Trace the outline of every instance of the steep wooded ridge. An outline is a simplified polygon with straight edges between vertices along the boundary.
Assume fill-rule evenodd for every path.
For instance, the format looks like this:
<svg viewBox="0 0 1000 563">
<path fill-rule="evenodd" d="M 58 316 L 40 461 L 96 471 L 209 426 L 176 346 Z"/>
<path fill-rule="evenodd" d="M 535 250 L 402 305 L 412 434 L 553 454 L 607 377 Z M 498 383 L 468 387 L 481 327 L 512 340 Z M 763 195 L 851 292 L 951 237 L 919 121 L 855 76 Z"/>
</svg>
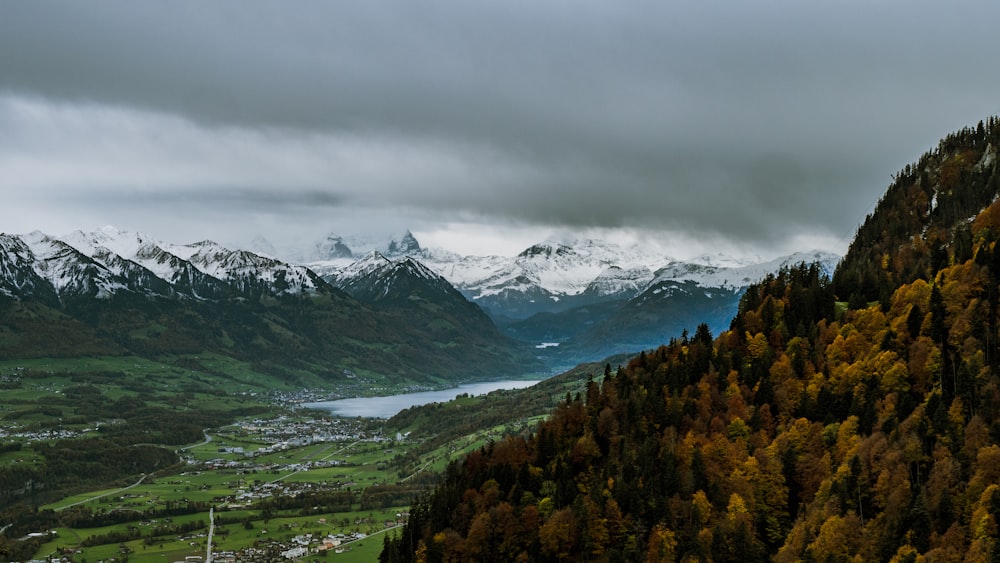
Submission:
<svg viewBox="0 0 1000 563">
<path fill-rule="evenodd" d="M 997 346 L 1000 261 L 1000 168 L 1000 121 L 993 119 L 954 134 L 899 175 L 864 225 L 830 283 L 814 265 L 787 267 L 748 289 L 728 330 L 713 338 L 706 326 L 631 360 L 624 368 L 588 382 L 584 393 L 566 399 L 532 435 L 509 436 L 451 465 L 435 494 L 415 504 L 407 528 L 386 542 L 381 561 L 554 561 L 558 560 L 653 561 L 992 561 L 1000 559 L 1000 383 Z"/>
</svg>

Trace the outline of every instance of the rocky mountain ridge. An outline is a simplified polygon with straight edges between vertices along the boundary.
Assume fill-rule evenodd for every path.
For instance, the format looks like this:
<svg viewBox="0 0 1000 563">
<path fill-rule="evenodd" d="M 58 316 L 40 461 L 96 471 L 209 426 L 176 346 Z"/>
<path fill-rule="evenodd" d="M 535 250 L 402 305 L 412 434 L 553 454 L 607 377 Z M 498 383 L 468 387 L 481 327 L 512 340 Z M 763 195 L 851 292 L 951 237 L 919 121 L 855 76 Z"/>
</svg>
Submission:
<svg viewBox="0 0 1000 563">
<path fill-rule="evenodd" d="M 367 252 L 375 251 L 384 256 L 413 258 L 447 280 L 471 300 L 486 309 L 494 318 L 522 320 L 542 312 L 558 312 L 611 299 L 630 299 L 665 281 L 692 281 L 699 286 L 717 289 L 740 290 L 784 265 L 819 262 L 826 274 L 831 275 L 840 256 L 826 251 L 800 252 L 766 261 L 737 260 L 724 256 L 703 255 L 689 260 L 678 260 L 638 245 L 627 247 L 605 241 L 590 239 L 563 242 L 547 241 L 533 245 L 513 257 L 460 255 L 444 250 L 423 248 L 408 230 L 403 236 L 382 239 L 381 245 L 371 249 L 371 239 L 366 239 Z M 328 280 L 354 276 L 368 254 L 359 256 L 343 236 L 329 235 L 324 241 L 336 241 L 336 251 L 305 264 Z M 325 247 L 321 241 L 315 248 Z"/>
<path fill-rule="evenodd" d="M 727 328 L 745 288 L 779 269 L 805 263 L 818 263 L 821 274 L 829 277 L 839 257 L 831 253 L 818 251 L 798 253 L 763 262 L 739 261 L 724 257 L 703 255 L 695 262 L 672 260 L 636 247 L 626 248 L 604 241 L 548 242 L 533 245 L 513 258 L 465 256 L 421 247 L 409 232 L 400 240 L 410 240 L 411 255 L 398 253 L 399 244 L 382 243 L 386 253 L 396 252 L 393 259 L 375 249 L 353 263 L 343 258 L 311 266 L 326 273 L 324 279 L 361 300 L 377 300 L 392 287 L 414 287 L 389 273 L 408 268 L 419 268 L 424 278 L 442 286 L 454 286 L 470 301 L 482 307 L 505 334 L 534 346 L 538 357 L 557 370 L 618 353 L 654 348 L 686 330 L 691 331 L 703 321 L 715 332 Z M 433 299 L 442 302 L 455 302 L 455 295 L 440 286 Z"/>
<path fill-rule="evenodd" d="M 510 377 L 541 369 L 523 347 L 502 335 L 486 315 L 438 276 L 410 259 L 379 274 L 384 299 L 355 298 L 330 284 L 310 269 L 244 250 L 233 250 L 210 241 L 181 245 L 160 242 L 142 234 L 104 228 L 90 233 L 78 232 L 59 239 L 37 232 L 21 235 L 0 234 L 0 334 L 0 358 L 69 357 L 132 354 L 144 357 L 179 358 L 208 352 L 232 358 L 291 382 L 305 373 L 332 378 L 346 370 L 393 382 L 450 383 L 495 376 Z"/>
<path fill-rule="evenodd" d="M 824 252 L 799 253 L 755 265 L 712 256 L 699 257 L 698 262 L 679 261 L 631 247 L 594 240 L 536 243 L 513 258 L 465 256 L 421 247 L 412 233 L 381 240 L 382 250 L 372 250 L 358 260 L 347 243 L 362 240 L 331 236 L 315 246 L 326 250 L 329 261 L 302 266 L 246 250 L 234 250 L 208 240 L 185 245 L 162 242 L 142 234 L 106 227 L 90 232 L 77 231 L 59 239 L 37 232 L 19 236 L 3 235 L 4 256 L 0 257 L 0 291 L 9 297 L 26 297 L 57 305 L 71 301 L 106 300 L 123 295 L 172 300 L 214 302 L 325 296 L 351 297 L 393 316 L 416 314 L 426 322 L 450 329 L 436 332 L 436 338 L 460 338 L 452 327 L 464 327 L 488 338 L 503 338 L 496 330 L 538 348 L 536 355 L 556 370 L 611 354 L 654 347 L 703 321 L 718 332 L 733 315 L 743 288 L 783 266 L 816 261 L 827 275 L 838 257 Z"/>
</svg>

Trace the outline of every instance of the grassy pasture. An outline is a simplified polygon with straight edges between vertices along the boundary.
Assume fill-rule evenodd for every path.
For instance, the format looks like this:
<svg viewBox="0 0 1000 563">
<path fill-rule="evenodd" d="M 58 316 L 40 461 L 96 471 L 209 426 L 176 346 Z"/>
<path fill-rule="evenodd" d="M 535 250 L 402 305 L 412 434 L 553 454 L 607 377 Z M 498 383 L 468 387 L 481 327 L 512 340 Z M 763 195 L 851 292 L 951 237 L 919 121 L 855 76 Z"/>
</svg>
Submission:
<svg viewBox="0 0 1000 563">
<path fill-rule="evenodd" d="M 159 473 L 153 470 L 137 485 L 138 473 L 121 480 L 102 481 L 90 491 L 66 490 L 71 495 L 40 508 L 70 515 L 75 510 L 106 514 L 142 513 L 197 502 L 197 513 L 171 516 L 169 525 L 198 527 L 186 533 L 154 534 L 155 527 L 164 523 L 162 517 L 146 517 L 93 528 L 56 528 L 56 536 L 36 550 L 35 558 L 44 558 L 66 550 L 80 550 L 73 557 L 77 562 L 119 559 L 127 552 L 129 561 L 177 561 L 189 555 L 205 555 L 209 506 L 214 506 L 217 520 L 226 522 L 214 531 L 214 551 L 237 550 L 269 541 L 285 541 L 300 534 L 346 534 L 357 532 L 376 535 L 351 543 L 349 553 L 328 556 L 341 561 L 375 561 L 382 547 L 384 521 L 408 509 L 404 506 L 361 510 L 362 495 L 377 485 L 381 491 L 400 483 L 417 491 L 424 478 L 412 479 L 417 473 L 440 471 L 449 462 L 521 426 L 500 424 L 440 443 L 420 454 L 421 442 L 375 442 L 358 439 L 340 442 L 320 442 L 252 456 L 272 443 L 262 435 L 244 432 L 236 425 L 208 430 L 212 441 L 166 446 L 196 463 L 178 465 Z M 253 412 L 264 418 L 290 413 L 267 401 L 267 390 L 299 391 L 248 364 L 222 356 L 201 354 L 148 360 L 134 357 L 109 357 L 0 361 L 0 379 L 6 386 L 0 395 L 0 418 L 12 429 L 69 429 L 102 438 L 111 434 L 95 430 L 98 421 L 114 429 L 129 423 L 105 406 L 130 401 L 184 418 L 212 411 L 218 420 L 232 413 Z M 268 483 L 301 490 L 309 486 L 353 493 L 350 510 L 333 512 L 304 507 L 264 510 L 260 500 L 238 501 L 243 506 L 226 511 L 227 499 L 256 490 Z M 20 451 L 0 452 L 0 466 L 45 463 L 27 440 Z M 203 464 L 213 459 L 253 466 L 208 470 Z M 369 497 L 366 507 L 396 502 L 395 497 Z M 302 411 L 289 417 L 299 422 L 318 416 L 313 412 Z M 463 397 L 457 403 L 474 409 L 482 399 Z M 383 385 L 377 390 L 382 395 L 400 391 L 395 386 Z M 89 409 L 102 403 L 109 414 L 94 415 Z M 324 384 L 314 375 L 303 374 L 302 382 Z M 308 464 L 336 461 L 338 465 L 304 468 Z M 376 392 L 369 382 L 361 394 Z M 219 448 L 242 448 L 242 452 L 223 451 Z M 233 414 L 222 425 L 239 418 Z"/>
<path fill-rule="evenodd" d="M 129 489 L 105 489 L 69 497 L 41 508 L 59 510 L 76 505 L 102 512 L 163 509 L 170 504 L 197 502 L 217 506 L 213 548 L 214 552 L 239 550 L 264 542 L 275 540 L 287 541 L 294 536 L 310 533 L 318 536 L 355 533 L 373 534 L 385 530 L 384 521 L 408 509 L 404 505 L 375 510 L 360 510 L 356 501 L 351 511 L 303 514 L 306 508 L 264 512 L 253 504 L 247 509 L 224 510 L 222 499 L 270 482 L 293 488 L 299 484 L 327 485 L 349 483 L 357 498 L 366 486 L 396 482 L 396 471 L 389 466 L 394 457 L 405 452 L 407 445 L 353 441 L 340 443 L 317 443 L 259 457 L 252 461 L 261 464 L 278 464 L 283 468 L 271 470 L 190 470 L 171 475 L 151 477 Z M 170 517 L 170 525 L 182 525 L 190 522 L 204 524 L 181 539 L 175 534 L 149 538 L 158 522 L 132 521 L 94 528 L 58 528 L 56 538 L 42 545 L 35 556 L 40 558 L 68 549 L 78 550 L 77 560 L 96 561 L 119 557 L 126 553 L 130 561 L 176 561 L 190 555 L 205 555 L 209 516 L 206 511 Z M 237 454 L 221 455 L 218 450 L 222 441 L 228 446 L 260 446 L 256 440 L 227 438 L 191 447 L 185 451 L 201 462 L 224 457 L 249 459 Z M 375 561 L 382 545 L 381 535 L 351 543 L 351 551 L 335 556 L 341 561 Z M 294 471 L 285 466 L 332 458 L 344 461 L 343 465 Z M 142 539 L 100 541 L 101 537 L 118 538 L 130 532 L 143 535 Z M 82 546 L 87 541 L 96 545 Z"/>
</svg>

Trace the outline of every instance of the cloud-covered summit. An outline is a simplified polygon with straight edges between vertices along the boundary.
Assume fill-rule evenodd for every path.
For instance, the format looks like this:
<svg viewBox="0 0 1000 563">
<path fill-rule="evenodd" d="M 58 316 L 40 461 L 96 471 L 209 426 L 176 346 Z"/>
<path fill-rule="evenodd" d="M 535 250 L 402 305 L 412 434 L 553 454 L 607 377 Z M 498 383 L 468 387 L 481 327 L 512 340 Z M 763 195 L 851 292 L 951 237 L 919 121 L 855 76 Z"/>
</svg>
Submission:
<svg viewBox="0 0 1000 563">
<path fill-rule="evenodd" d="M 16 204 L 0 216 L 0 230 L 62 232 L 107 222 L 160 233 L 198 231 L 198 237 L 310 234 L 404 221 L 417 229 L 464 224 L 465 234 L 478 229 L 627 229 L 689 241 L 774 248 L 802 239 L 845 240 L 881 194 L 891 174 L 933 146 L 942 135 L 999 111 L 993 23 L 1000 7 L 985 1 L 952 6 L 907 2 L 812 4 L 793 3 L 598 2 L 474 3 L 445 0 L 416 4 L 404 2 L 357 3 L 183 2 L 166 5 L 101 1 L 75 5 L 42 1 L 0 5 L 0 188 Z"/>
</svg>

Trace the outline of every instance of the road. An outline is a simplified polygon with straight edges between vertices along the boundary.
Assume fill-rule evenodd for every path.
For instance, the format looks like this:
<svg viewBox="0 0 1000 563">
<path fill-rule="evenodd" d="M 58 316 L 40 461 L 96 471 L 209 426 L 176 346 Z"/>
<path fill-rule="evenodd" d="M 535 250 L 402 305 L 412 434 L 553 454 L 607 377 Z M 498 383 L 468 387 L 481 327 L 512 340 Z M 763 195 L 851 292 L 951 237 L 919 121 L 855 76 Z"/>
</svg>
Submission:
<svg viewBox="0 0 1000 563">
<path fill-rule="evenodd" d="M 212 437 L 208 434 L 207 429 L 203 431 L 205 438 L 202 442 L 192 445 L 181 448 L 177 451 L 184 451 L 196 447 L 208 444 L 212 441 Z"/>
<path fill-rule="evenodd" d="M 212 559 L 214 527 L 214 507 L 210 507 L 210 524 L 208 533 L 205 563 L 212 563 Z"/>
<path fill-rule="evenodd" d="M 141 484 L 145 479 L 148 476 L 144 473 L 139 480 L 131 485 L 122 488 L 114 491 L 109 492 L 73 503 L 56 509 L 54 510 L 59 511 L 64 510 L 71 507 L 79 505 L 108 496 L 117 494 L 135 487 Z"/>
<path fill-rule="evenodd" d="M 55 509 L 57 511 L 63 510 L 111 495 L 117 494 L 135 487 L 139 485 L 145 480 L 148 475 L 143 474 L 139 480 L 133 484 L 117 490 L 83 500 Z M 199 443 L 179 449 L 178 451 L 183 451 L 195 447 L 207 444 L 212 441 L 212 437 L 208 433 L 204 430 L 205 440 Z M 150 444 L 153 445 L 159 446 L 159 444 Z"/>
<path fill-rule="evenodd" d="M 435 461 L 431 459 L 422 466 L 409 475 L 399 480 L 400 484 L 408 480 L 418 474 L 424 470 Z"/>
</svg>

